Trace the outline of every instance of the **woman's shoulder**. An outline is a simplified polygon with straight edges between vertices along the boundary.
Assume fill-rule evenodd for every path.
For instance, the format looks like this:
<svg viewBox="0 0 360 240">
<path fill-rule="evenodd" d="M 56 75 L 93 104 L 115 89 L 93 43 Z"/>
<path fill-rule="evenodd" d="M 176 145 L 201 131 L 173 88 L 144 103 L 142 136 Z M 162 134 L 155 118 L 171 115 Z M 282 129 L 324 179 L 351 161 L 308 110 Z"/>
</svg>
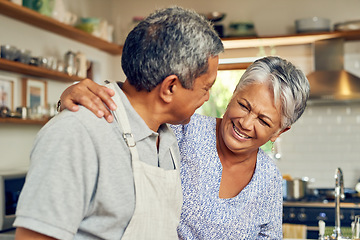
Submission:
<svg viewBox="0 0 360 240">
<path fill-rule="evenodd" d="M 216 125 L 216 118 L 208 116 L 206 116 L 195 113 L 191 118 L 190 122 L 188 124 L 184 125 L 186 127 L 184 128 L 189 128 L 202 129 L 212 127 L 215 125 Z"/>
<path fill-rule="evenodd" d="M 280 171 L 274 160 L 266 153 L 260 148 L 259 149 L 257 160 L 257 168 L 261 174 L 261 175 L 266 176 L 268 176 L 274 178 L 282 178 L 281 175 Z"/>
<path fill-rule="evenodd" d="M 182 125 L 171 125 L 171 127 L 175 132 L 175 134 L 182 132 L 190 134 L 191 133 L 195 132 L 204 131 L 207 129 L 211 128 L 216 127 L 216 118 L 202 115 L 196 113 L 194 114 L 193 114 L 188 124 Z"/>
<path fill-rule="evenodd" d="M 183 137 L 190 138 L 194 138 L 194 135 L 199 136 L 203 133 L 203 134 L 215 131 L 216 127 L 216 118 L 202 115 L 195 113 L 191 118 L 189 123 L 188 123 L 184 125 L 170 125 L 173 130 L 179 142 Z"/>
</svg>

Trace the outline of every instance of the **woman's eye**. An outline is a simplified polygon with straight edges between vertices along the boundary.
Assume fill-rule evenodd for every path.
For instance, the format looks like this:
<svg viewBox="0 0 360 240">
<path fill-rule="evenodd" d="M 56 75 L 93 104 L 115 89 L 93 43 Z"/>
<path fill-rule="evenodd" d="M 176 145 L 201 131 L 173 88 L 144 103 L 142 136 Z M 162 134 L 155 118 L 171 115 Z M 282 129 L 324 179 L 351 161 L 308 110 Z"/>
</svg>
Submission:
<svg viewBox="0 0 360 240">
<path fill-rule="evenodd" d="M 270 127 L 270 126 L 267 122 L 260 118 L 261 119 L 259 119 L 262 124 L 267 126 Z"/>
<path fill-rule="evenodd" d="M 241 108 L 248 110 L 247 106 L 246 106 L 243 104 L 239 102 L 237 103 L 239 104 Z"/>
</svg>

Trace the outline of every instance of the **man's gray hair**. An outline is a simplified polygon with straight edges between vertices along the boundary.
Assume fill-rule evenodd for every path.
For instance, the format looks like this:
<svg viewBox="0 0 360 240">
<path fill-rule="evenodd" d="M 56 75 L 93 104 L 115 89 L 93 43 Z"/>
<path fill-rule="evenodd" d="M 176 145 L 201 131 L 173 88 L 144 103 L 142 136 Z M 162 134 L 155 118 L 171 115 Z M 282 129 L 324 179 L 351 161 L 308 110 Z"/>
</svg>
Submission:
<svg viewBox="0 0 360 240">
<path fill-rule="evenodd" d="M 122 68 L 127 78 L 131 85 L 135 86 L 138 91 L 143 90 L 150 91 L 163 81 L 169 75 L 176 75 L 184 88 L 192 89 L 194 80 L 208 71 L 208 57 L 217 57 L 224 49 L 221 41 L 210 22 L 192 10 L 188 10 L 178 7 L 172 7 L 157 11 L 139 23 L 129 34 L 124 44 L 122 58 Z"/>
<path fill-rule="evenodd" d="M 284 59 L 277 57 L 265 57 L 254 62 L 244 73 L 236 87 L 234 94 L 245 86 L 255 83 L 268 84 L 273 90 L 275 103 L 280 100 L 281 102 L 281 129 L 284 129 L 290 126 L 298 120 L 305 110 L 307 101 L 309 97 L 310 87 L 308 80 L 302 71 L 297 68 L 290 62 Z"/>
</svg>

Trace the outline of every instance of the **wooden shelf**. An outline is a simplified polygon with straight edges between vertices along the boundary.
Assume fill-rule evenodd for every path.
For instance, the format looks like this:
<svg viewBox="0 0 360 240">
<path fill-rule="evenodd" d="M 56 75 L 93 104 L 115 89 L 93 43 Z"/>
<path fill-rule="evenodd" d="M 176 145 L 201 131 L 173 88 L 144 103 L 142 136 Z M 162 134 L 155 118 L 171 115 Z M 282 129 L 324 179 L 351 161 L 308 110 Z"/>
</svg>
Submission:
<svg viewBox="0 0 360 240">
<path fill-rule="evenodd" d="M 225 49 L 246 48 L 266 46 L 287 46 L 303 44 L 309 44 L 321 40 L 337 38 L 343 38 L 348 41 L 353 40 L 360 40 L 360 30 L 356 30 L 352 31 L 337 31 L 316 33 L 298 34 L 282 36 L 276 36 L 244 38 L 224 38 L 222 39 Z"/>
<path fill-rule="evenodd" d="M 122 52 L 122 46 L 109 42 L 80 30 L 66 24 L 64 24 L 50 17 L 48 17 L 30 9 L 18 5 L 6 0 L 0 0 L 0 13 L 9 17 L 54 33 L 99 49 L 114 55 L 120 55 Z M 274 36 L 243 38 L 226 38 L 222 39 L 224 44 L 225 49 L 244 48 L 248 48 L 266 46 L 286 46 L 302 44 L 308 44 L 320 40 L 336 38 L 343 38 L 346 40 L 360 40 L 360 30 L 355 30 L 353 31 L 339 31 L 316 33 L 296 34 L 292 35 Z"/>
<path fill-rule="evenodd" d="M 83 79 L 76 76 L 70 76 L 65 73 L 60 72 L 51 70 L 45 68 L 33 66 L 21 63 L 0 58 L 0 70 L 8 71 L 16 73 L 38 77 L 46 78 L 59 81 L 68 82 L 73 82 L 82 80 Z"/>
<path fill-rule="evenodd" d="M 0 123 L 8 123 L 19 124 L 36 125 L 42 125 L 46 124 L 49 119 L 43 119 L 37 120 L 33 119 L 29 119 L 11 118 L 0 118 Z"/>
<path fill-rule="evenodd" d="M 122 52 L 122 47 L 116 44 L 109 42 L 66 24 L 64 24 L 50 17 L 40 14 L 37 12 L 28 8 L 20 6 L 7 0 L 0 0 L 0 13 L 9 17 L 23 22 L 43 29 L 68 38 L 85 44 L 99 49 L 113 55 L 120 55 Z"/>
</svg>

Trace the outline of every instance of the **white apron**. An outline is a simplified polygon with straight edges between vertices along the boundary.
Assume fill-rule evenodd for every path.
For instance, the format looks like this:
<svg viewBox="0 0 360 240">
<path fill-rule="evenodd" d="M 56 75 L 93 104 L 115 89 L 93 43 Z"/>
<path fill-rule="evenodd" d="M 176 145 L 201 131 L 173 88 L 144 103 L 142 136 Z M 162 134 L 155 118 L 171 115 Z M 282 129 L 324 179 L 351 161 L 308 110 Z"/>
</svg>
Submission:
<svg viewBox="0 0 360 240">
<path fill-rule="evenodd" d="M 165 240 L 178 239 L 177 231 L 177 227 L 179 223 L 182 203 L 182 195 L 179 163 L 171 148 L 170 150 L 176 170 L 167 170 L 147 164 L 139 160 L 139 156 L 137 150 L 135 141 L 131 133 L 130 125 L 128 119 L 125 109 L 120 97 L 117 93 L 115 83 L 111 83 L 106 86 L 112 88 L 115 92 L 113 99 L 117 105 L 117 109 L 114 116 L 119 125 L 124 131 L 124 138 L 130 150 L 132 158 L 132 164 L 135 187 L 135 211 L 122 237 L 123 240 Z"/>
</svg>

